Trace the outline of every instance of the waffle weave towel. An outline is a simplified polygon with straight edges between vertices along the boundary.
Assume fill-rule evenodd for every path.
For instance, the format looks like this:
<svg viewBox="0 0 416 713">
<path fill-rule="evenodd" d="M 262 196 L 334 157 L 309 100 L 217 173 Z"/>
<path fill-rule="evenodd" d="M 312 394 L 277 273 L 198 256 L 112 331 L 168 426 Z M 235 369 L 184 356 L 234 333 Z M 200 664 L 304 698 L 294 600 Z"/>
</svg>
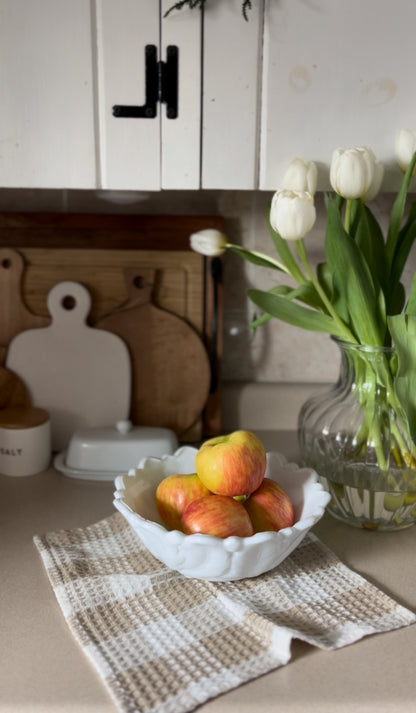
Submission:
<svg viewBox="0 0 416 713">
<path fill-rule="evenodd" d="M 236 582 L 214 583 L 186 578 L 163 565 L 146 550 L 138 537 L 118 512 L 106 519 L 83 529 L 58 531 L 34 538 L 62 612 L 73 634 L 106 685 L 117 709 L 123 713 L 186 713 L 208 700 L 289 662 L 291 638 L 297 638 L 323 649 L 331 650 L 353 643 L 364 636 L 405 626 L 416 621 L 416 616 L 345 566 L 314 535 L 309 534 L 295 551 L 277 568 L 261 576 Z"/>
</svg>

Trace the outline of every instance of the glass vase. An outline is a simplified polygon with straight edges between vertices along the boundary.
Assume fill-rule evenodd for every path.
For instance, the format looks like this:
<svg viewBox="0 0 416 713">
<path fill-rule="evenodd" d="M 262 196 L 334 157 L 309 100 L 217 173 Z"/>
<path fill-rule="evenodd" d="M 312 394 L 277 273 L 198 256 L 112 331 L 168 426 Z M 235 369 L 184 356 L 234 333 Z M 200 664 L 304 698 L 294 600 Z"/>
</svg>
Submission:
<svg viewBox="0 0 416 713">
<path fill-rule="evenodd" d="M 414 525 L 416 518 L 416 452 L 394 391 L 394 376 L 397 364 L 397 358 L 394 348 L 364 346 L 346 343 L 334 338 L 341 352 L 340 375 L 335 385 L 313 396 L 305 402 L 299 413 L 298 430 L 300 451 L 303 464 L 314 469 L 331 496 L 327 511 L 334 517 L 353 526 L 374 530 L 396 531 Z"/>
</svg>

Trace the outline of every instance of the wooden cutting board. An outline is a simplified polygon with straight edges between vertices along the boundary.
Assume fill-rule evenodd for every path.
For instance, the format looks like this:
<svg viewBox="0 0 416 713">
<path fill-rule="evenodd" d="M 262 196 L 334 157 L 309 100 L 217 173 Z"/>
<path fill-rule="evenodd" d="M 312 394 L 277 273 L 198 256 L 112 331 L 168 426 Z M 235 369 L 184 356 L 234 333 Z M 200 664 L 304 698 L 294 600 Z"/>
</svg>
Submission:
<svg viewBox="0 0 416 713">
<path fill-rule="evenodd" d="M 53 450 L 65 450 L 74 431 L 84 427 L 106 426 L 128 418 L 130 406 L 131 364 L 127 347 L 120 338 L 103 330 L 94 329 L 85 323 L 91 306 L 90 294 L 84 286 L 76 282 L 66 281 L 56 284 L 48 294 L 47 303 L 52 320 L 49 327 L 28 330 L 15 337 L 10 343 L 6 361 L 7 367 L 21 378 L 28 389 L 33 405 L 47 409 L 51 415 L 52 445 Z"/>
<path fill-rule="evenodd" d="M 21 283 L 25 266 L 23 257 L 20 253 L 10 248 L 0 248 L 0 302 L 1 306 L 0 315 L 0 363 L 4 362 L 7 348 L 12 339 L 23 330 L 47 326 L 50 322 L 50 318 L 32 313 L 27 307 L 21 295 Z"/>
<path fill-rule="evenodd" d="M 126 303 L 119 309 L 99 320 L 95 325 L 120 336 L 129 348 L 132 364 L 132 393 L 130 417 L 135 425 L 162 426 L 173 429 L 179 437 L 200 417 L 208 396 L 210 381 L 210 367 L 205 347 L 197 332 L 184 320 L 166 310 L 156 307 L 152 301 L 155 279 L 155 270 L 148 268 L 125 270 L 128 298 Z"/>
<path fill-rule="evenodd" d="M 11 371 L 0 365 L 0 410 L 15 408 L 29 408 L 31 405 L 30 396 L 25 386 L 19 377 Z"/>
<path fill-rule="evenodd" d="M 0 213 L 0 244 L 19 251 L 23 258 L 25 267 L 21 286 L 23 302 L 29 311 L 43 317 L 49 325 L 50 317 L 47 306 L 47 296 L 56 283 L 66 281 L 82 283 L 89 291 L 92 301 L 88 324 L 93 326 L 100 319 L 123 306 L 128 298 L 123 269 L 155 268 L 157 278 L 152 299 L 154 305 L 175 314 L 194 328 L 206 347 L 215 371 L 212 388 L 199 419 L 180 439 L 184 442 L 199 442 L 202 438 L 221 433 L 221 381 L 223 301 L 221 280 L 214 288 L 211 272 L 211 261 L 189 249 L 189 235 L 208 227 L 225 232 L 224 219 L 216 215 L 164 215 L 130 214 L 126 215 L 58 213 Z"/>
</svg>

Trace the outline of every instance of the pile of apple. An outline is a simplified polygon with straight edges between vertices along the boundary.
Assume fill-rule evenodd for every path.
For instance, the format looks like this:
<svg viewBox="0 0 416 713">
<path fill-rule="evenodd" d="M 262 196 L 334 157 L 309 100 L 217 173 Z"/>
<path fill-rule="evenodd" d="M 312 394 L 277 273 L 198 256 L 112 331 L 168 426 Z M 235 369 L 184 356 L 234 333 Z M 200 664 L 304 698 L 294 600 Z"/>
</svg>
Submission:
<svg viewBox="0 0 416 713">
<path fill-rule="evenodd" d="M 186 534 L 201 533 L 223 538 L 233 536 L 248 537 L 260 531 L 277 531 L 294 523 L 293 504 L 283 488 L 274 481 L 266 477 L 266 453 L 262 442 L 249 431 L 239 430 L 227 435 L 215 437 L 202 444 L 195 457 L 195 473 L 170 475 L 160 482 L 156 492 L 156 505 L 162 521 L 169 530 L 180 530 Z"/>
</svg>

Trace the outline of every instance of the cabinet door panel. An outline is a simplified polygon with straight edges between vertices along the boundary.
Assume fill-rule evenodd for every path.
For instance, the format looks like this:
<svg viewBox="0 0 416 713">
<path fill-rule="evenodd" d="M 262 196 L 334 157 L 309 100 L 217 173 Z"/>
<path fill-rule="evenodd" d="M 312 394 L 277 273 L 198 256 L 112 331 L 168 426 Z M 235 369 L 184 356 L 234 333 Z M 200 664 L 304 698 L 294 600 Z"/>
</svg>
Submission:
<svg viewBox="0 0 416 713">
<path fill-rule="evenodd" d="M 200 11 L 185 10 L 173 12 L 164 18 L 165 13 L 172 5 L 172 0 L 162 0 L 161 59 L 165 62 L 167 45 L 174 45 L 178 47 L 178 116 L 175 120 L 167 118 L 165 105 L 161 105 L 162 167 L 161 185 L 165 189 L 197 189 L 200 185 L 200 147 L 201 125 L 201 35 L 202 15 Z"/>
<path fill-rule="evenodd" d="M 0 187 L 91 188 L 95 186 L 94 116 L 90 4 L 82 0 L 0 0 Z"/>
<path fill-rule="evenodd" d="M 257 187 L 258 119 L 259 108 L 259 75 L 261 60 L 260 46 L 262 30 L 262 2 L 255 3 L 248 13 L 249 21 L 244 20 L 241 12 L 242 0 L 226 0 L 228 2 L 208 3 L 204 13 L 203 98 L 202 169 L 202 188 L 251 189 Z"/>
<path fill-rule="evenodd" d="M 409 59 L 414 42 L 414 29 L 416 21 L 416 3 L 412 0 L 365 0 L 314 0 L 308 3 L 301 0 L 267 0 L 265 22 L 260 188 L 272 190 L 278 188 L 287 165 L 297 155 L 323 164 L 320 168 L 319 188 L 328 189 L 328 168 L 334 148 L 367 145 L 375 151 L 377 158 L 385 163 L 386 173 L 383 188 L 389 191 L 397 186 L 400 176 L 394 157 L 394 139 L 398 129 L 416 126 L 416 95 L 414 91 L 414 69 Z"/>
<path fill-rule="evenodd" d="M 114 105 L 140 106 L 145 103 L 145 45 L 152 44 L 159 48 L 159 3 L 149 0 L 97 0 L 98 101 L 100 136 L 99 142 L 101 186 L 106 189 L 142 190 L 154 190 L 160 188 L 160 123 L 158 118 L 117 118 L 113 116 L 112 109 Z"/>
</svg>

